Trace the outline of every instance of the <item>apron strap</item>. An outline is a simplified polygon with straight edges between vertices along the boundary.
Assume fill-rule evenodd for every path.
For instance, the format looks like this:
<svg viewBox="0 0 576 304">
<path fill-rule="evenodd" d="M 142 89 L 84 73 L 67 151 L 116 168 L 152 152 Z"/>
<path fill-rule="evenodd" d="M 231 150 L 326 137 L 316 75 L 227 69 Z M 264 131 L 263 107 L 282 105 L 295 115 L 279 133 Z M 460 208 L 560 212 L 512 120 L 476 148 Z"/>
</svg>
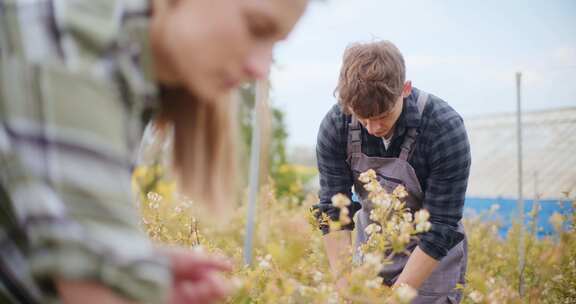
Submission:
<svg viewBox="0 0 576 304">
<path fill-rule="evenodd" d="M 412 152 L 415 141 L 418 134 L 418 128 L 408 128 L 404 141 L 401 146 L 401 150 L 399 158 L 403 160 L 407 161 L 410 156 L 411 156 Z M 417 105 L 419 117 L 421 118 L 423 112 L 427 102 L 429 98 L 429 94 L 421 90 L 419 96 L 417 100 Z"/>
<path fill-rule="evenodd" d="M 347 158 L 351 167 L 354 167 L 353 162 L 360 157 L 361 151 L 361 128 L 358 120 L 352 115 L 351 123 L 350 121 L 349 126 L 347 145 Z"/>
</svg>

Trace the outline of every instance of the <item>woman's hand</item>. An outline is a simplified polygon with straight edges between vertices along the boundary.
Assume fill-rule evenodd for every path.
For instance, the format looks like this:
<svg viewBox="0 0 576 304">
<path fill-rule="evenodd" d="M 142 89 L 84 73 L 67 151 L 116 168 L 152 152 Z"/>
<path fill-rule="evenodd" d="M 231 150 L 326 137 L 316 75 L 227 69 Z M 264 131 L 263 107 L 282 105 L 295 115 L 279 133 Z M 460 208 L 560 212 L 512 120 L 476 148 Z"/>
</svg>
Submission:
<svg viewBox="0 0 576 304">
<path fill-rule="evenodd" d="M 176 248 L 163 251 L 171 260 L 173 275 L 173 285 L 170 302 L 174 304 L 186 303 L 193 304 L 198 304 L 213 303 L 222 300 L 231 293 L 233 289 L 231 282 L 223 277 L 221 273 L 231 271 L 232 267 L 230 263 L 224 259 L 216 256 L 201 252 L 195 252 L 183 249 Z"/>
</svg>

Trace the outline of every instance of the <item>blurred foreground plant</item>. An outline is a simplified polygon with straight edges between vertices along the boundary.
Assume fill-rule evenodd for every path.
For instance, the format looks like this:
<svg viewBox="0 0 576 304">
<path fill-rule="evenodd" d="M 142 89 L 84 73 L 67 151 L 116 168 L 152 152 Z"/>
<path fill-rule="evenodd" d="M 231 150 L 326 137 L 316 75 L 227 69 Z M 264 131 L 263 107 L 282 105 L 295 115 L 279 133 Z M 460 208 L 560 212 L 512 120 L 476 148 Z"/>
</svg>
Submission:
<svg viewBox="0 0 576 304">
<path fill-rule="evenodd" d="M 302 201 L 287 199 L 278 202 L 275 186 L 264 186 L 259 197 L 253 266 L 243 266 L 242 249 L 245 231 L 245 202 L 238 205 L 232 216 L 224 222 L 210 221 L 199 215 L 199 205 L 175 194 L 174 182 L 166 177 L 160 165 L 136 168 L 134 176 L 143 228 L 153 241 L 223 254 L 231 258 L 237 267 L 233 275 L 237 291 L 227 302 L 232 303 L 384 303 L 387 299 L 406 304 L 415 292 L 407 286 L 393 291 L 383 285 L 377 274 L 380 267 L 386 263 L 385 251 L 402 252 L 407 242 L 429 227 L 425 210 L 411 216 L 402 201 L 405 194 L 401 187 L 392 193 L 381 191 L 370 172 L 362 176 L 375 205 L 372 219 L 377 223 L 368 227 L 370 238 L 362 248 L 364 255 L 363 263 L 347 270 L 343 275 L 348 276 L 350 284 L 348 290 L 336 290 L 325 254 L 321 235 L 317 228 L 318 222 L 312 213 L 305 211 L 317 202 L 317 198 L 310 194 Z M 469 259 L 464 303 L 576 303 L 576 231 L 574 225 L 575 213 L 551 217 L 558 228 L 556 235 L 540 239 L 531 233 L 526 240 L 526 299 L 521 299 L 517 293 L 519 224 L 514 225 L 505 239 L 498 237 L 498 224 L 477 218 L 465 219 L 469 245 Z M 337 229 L 351 219 L 344 211 L 338 221 L 333 222 L 325 215 L 319 215 L 322 223 Z M 334 196 L 333 204 L 342 207 L 349 203 L 346 196 Z M 573 223 L 568 230 L 561 229 L 560 221 Z"/>
</svg>

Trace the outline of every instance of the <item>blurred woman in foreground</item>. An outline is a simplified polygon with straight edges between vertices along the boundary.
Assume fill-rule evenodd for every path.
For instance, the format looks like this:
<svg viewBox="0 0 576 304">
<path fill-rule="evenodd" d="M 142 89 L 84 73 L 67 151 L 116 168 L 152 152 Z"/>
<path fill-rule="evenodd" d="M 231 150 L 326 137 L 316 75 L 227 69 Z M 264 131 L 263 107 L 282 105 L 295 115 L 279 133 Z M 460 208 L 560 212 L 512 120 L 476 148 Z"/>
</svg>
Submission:
<svg viewBox="0 0 576 304">
<path fill-rule="evenodd" d="M 140 231 L 130 192 L 130 171 L 144 113 L 159 113 L 162 120 L 175 125 L 174 164 L 182 189 L 194 199 L 209 204 L 221 204 L 232 187 L 229 170 L 233 162 L 230 109 L 234 107 L 226 96 L 243 81 L 266 76 L 273 45 L 286 37 L 305 9 L 307 0 L 138 0 L 60 1 L 0 0 L 0 227 L 0 303 L 124 303 L 131 302 L 210 303 L 226 297 L 230 289 L 219 274 L 231 268 L 224 260 L 179 249 L 155 249 Z"/>
</svg>

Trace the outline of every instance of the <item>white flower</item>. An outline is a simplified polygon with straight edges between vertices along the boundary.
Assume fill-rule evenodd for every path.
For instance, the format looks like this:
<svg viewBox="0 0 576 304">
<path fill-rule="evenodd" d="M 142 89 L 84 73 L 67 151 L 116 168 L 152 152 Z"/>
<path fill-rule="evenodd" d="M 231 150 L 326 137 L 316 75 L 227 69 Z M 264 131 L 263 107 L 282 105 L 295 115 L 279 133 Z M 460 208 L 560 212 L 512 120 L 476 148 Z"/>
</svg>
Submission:
<svg viewBox="0 0 576 304">
<path fill-rule="evenodd" d="M 371 180 L 370 182 L 365 184 L 364 186 L 365 190 L 366 190 L 370 192 L 376 192 L 380 190 L 381 190 L 381 185 L 375 180 Z"/>
<path fill-rule="evenodd" d="M 370 235 L 376 232 L 380 232 L 381 231 L 381 227 L 377 224 L 373 223 L 371 224 L 370 224 L 365 228 L 365 232 L 369 235 Z"/>
<path fill-rule="evenodd" d="M 371 199 L 374 205 L 384 208 L 389 208 L 389 207 L 391 204 L 391 199 L 390 195 L 386 194 L 382 194 L 384 195 L 378 195 Z"/>
<path fill-rule="evenodd" d="M 368 288 L 375 289 L 381 287 L 382 287 L 383 280 L 381 277 L 377 277 L 377 278 L 370 280 L 366 280 L 365 282 L 365 286 Z"/>
<path fill-rule="evenodd" d="M 397 211 L 400 211 L 403 207 L 404 209 L 404 203 L 398 200 L 399 199 L 394 199 L 393 202 L 393 209 Z"/>
<path fill-rule="evenodd" d="M 367 183 L 371 181 L 369 180 L 376 179 L 376 172 L 372 169 L 370 169 L 366 171 L 362 173 L 361 173 L 358 179 L 363 183 Z"/>
<path fill-rule="evenodd" d="M 148 200 L 149 200 L 153 202 L 158 202 L 162 200 L 163 199 L 161 195 L 159 193 L 153 192 L 148 192 L 147 195 Z"/>
<path fill-rule="evenodd" d="M 400 224 L 400 233 L 402 234 L 406 234 L 409 236 L 413 231 L 413 225 L 409 222 L 404 222 Z"/>
<path fill-rule="evenodd" d="M 403 214 L 403 218 L 405 222 L 410 222 L 408 223 L 412 222 L 413 218 L 412 213 L 408 212 L 404 213 Z"/>
<path fill-rule="evenodd" d="M 259 262 L 258 265 L 260 268 L 265 269 L 270 269 L 271 267 L 271 263 L 272 256 L 269 254 L 264 257 L 258 257 Z"/>
<path fill-rule="evenodd" d="M 370 217 L 369 215 L 370 220 L 374 221 L 378 221 L 379 217 L 378 214 L 375 209 L 374 209 L 370 211 Z"/>
<path fill-rule="evenodd" d="M 197 253 L 201 253 L 205 252 L 205 248 L 201 245 L 197 245 L 192 247 L 192 251 L 196 252 Z"/>
<path fill-rule="evenodd" d="M 271 265 L 269 261 L 265 259 L 261 259 L 258 264 L 260 268 L 265 269 L 270 269 L 271 267 Z"/>
<path fill-rule="evenodd" d="M 469 297 L 474 303 L 478 303 L 482 302 L 483 298 L 484 298 L 482 294 L 479 292 L 475 290 L 471 292 L 470 291 Z"/>
<path fill-rule="evenodd" d="M 368 253 L 364 255 L 363 260 L 365 264 L 372 268 L 378 269 L 379 271 L 382 265 L 382 257 L 378 255 L 370 253 Z"/>
<path fill-rule="evenodd" d="M 314 282 L 318 283 L 322 281 L 323 277 L 323 274 L 321 272 L 317 271 L 315 271 L 313 275 L 313 278 Z"/>
<path fill-rule="evenodd" d="M 552 281 L 558 282 L 562 280 L 563 278 L 562 274 L 559 274 L 555 276 L 552 278 Z"/>
<path fill-rule="evenodd" d="M 337 292 L 332 292 L 327 300 L 327 304 L 338 304 L 339 302 L 339 297 Z"/>
<path fill-rule="evenodd" d="M 416 225 L 416 232 L 419 233 L 429 231 L 431 227 L 431 223 L 429 222 L 421 222 Z"/>
<path fill-rule="evenodd" d="M 350 201 L 348 197 L 346 195 L 339 193 L 338 193 L 331 198 L 332 203 L 335 207 L 342 208 L 346 206 L 350 205 Z"/>
<path fill-rule="evenodd" d="M 422 210 L 417 211 L 414 216 L 415 218 L 415 222 L 418 223 L 422 223 L 428 221 L 430 215 L 428 211 L 424 209 L 420 209 Z"/>
<path fill-rule="evenodd" d="M 403 198 L 409 195 L 406 189 L 403 185 L 399 185 L 394 189 L 393 194 L 393 195 L 399 198 Z"/>
<path fill-rule="evenodd" d="M 416 289 L 415 289 L 410 286 L 406 284 L 401 284 L 395 291 L 396 295 L 402 304 L 403 303 L 409 303 L 417 296 L 417 292 Z"/>
</svg>

